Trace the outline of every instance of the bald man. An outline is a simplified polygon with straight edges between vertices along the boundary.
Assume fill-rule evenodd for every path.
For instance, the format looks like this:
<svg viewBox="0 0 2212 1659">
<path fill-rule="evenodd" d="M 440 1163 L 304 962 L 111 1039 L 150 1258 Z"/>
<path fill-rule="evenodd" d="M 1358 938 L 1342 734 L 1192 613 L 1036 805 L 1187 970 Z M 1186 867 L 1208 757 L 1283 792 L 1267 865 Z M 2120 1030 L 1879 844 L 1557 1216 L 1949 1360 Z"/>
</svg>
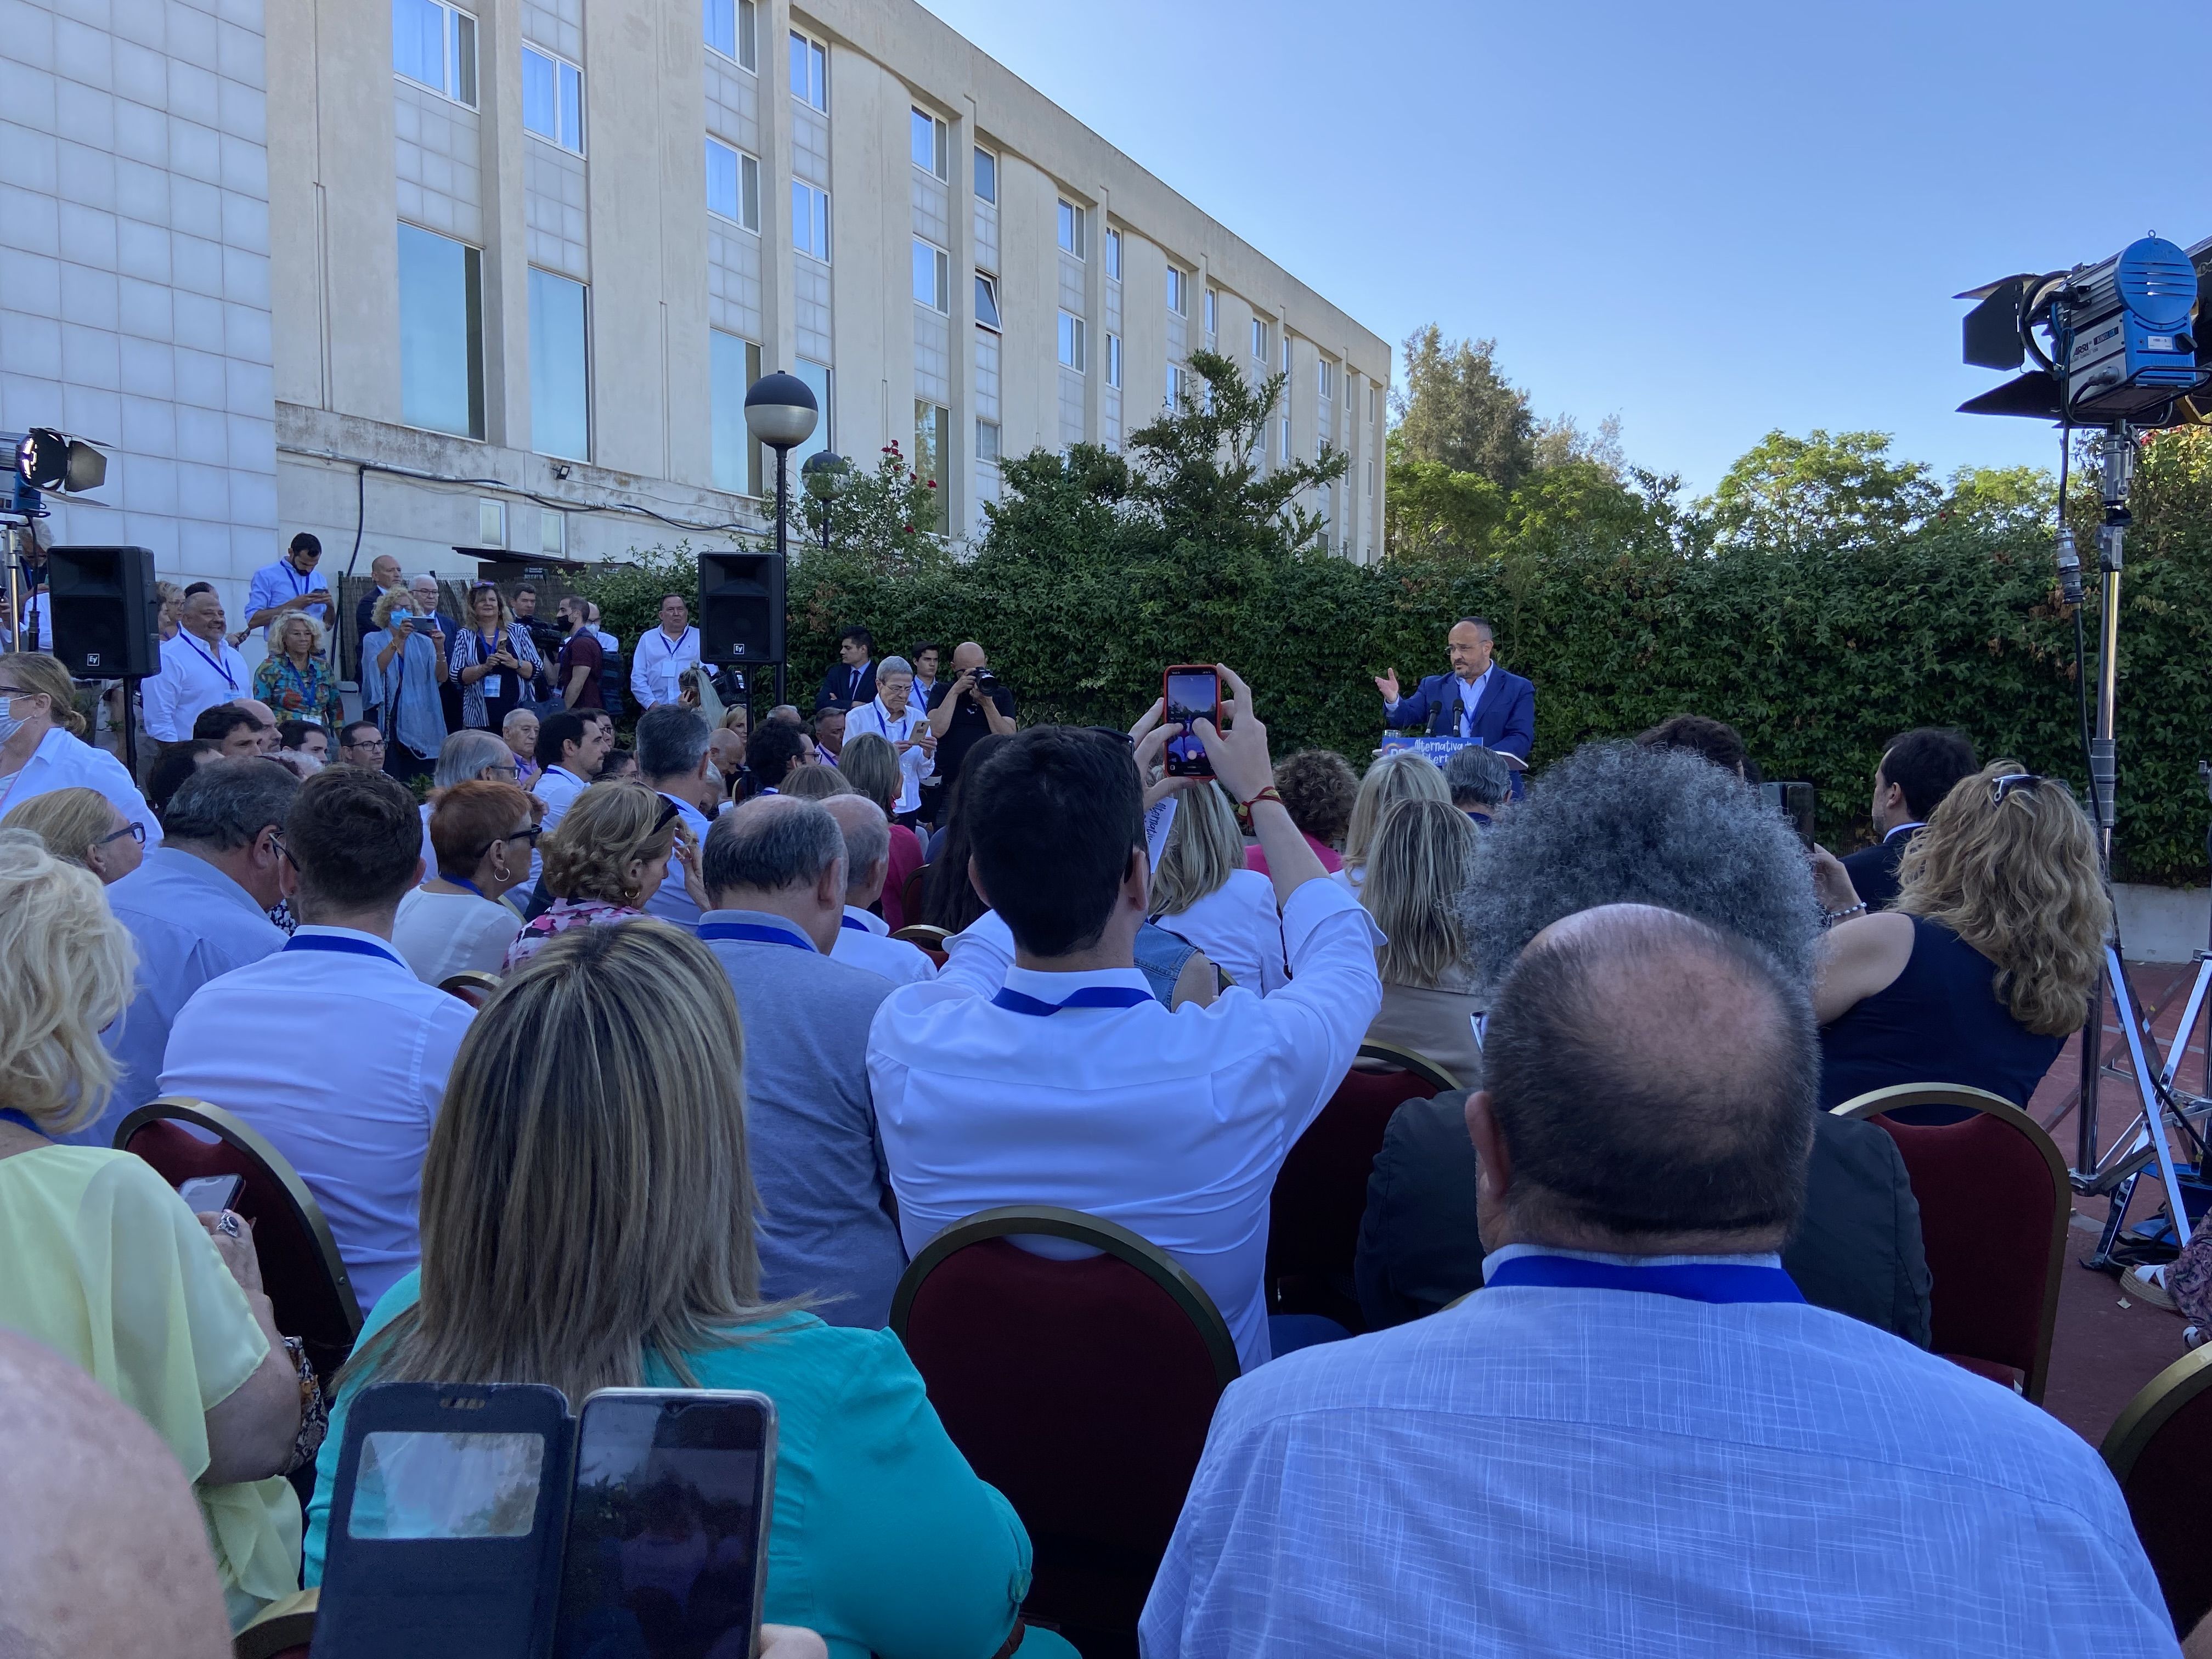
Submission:
<svg viewBox="0 0 2212 1659">
<path fill-rule="evenodd" d="M 933 821 L 940 819 L 967 752 L 987 732 L 1010 735 L 1016 730 L 1014 695 L 989 672 L 987 655 L 979 643 L 962 642 L 953 653 L 951 675 L 932 689 L 928 722 L 936 739 L 933 805 L 927 807 Z"/>
<path fill-rule="evenodd" d="M 223 1597 L 198 1506 L 173 1455 L 147 1423 L 53 1352 L 17 1334 L 0 1330 L 0 1654 L 6 1659 L 226 1659 L 231 1650 Z"/>
</svg>

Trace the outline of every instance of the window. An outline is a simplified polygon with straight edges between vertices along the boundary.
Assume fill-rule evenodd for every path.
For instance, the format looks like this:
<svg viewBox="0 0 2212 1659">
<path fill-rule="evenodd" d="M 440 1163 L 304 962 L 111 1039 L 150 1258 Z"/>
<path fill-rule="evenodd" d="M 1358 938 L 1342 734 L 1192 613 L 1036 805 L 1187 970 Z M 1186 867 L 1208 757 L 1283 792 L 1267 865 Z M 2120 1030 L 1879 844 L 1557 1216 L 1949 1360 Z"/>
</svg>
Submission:
<svg viewBox="0 0 2212 1659">
<path fill-rule="evenodd" d="M 1121 368 L 1121 340 L 1118 335 L 1109 333 L 1106 337 L 1106 377 L 1109 386 L 1118 388 L 1122 385 Z"/>
<path fill-rule="evenodd" d="M 1206 333 L 1212 335 L 1217 331 L 1218 292 L 1209 287 L 1203 295 L 1203 327 Z"/>
<path fill-rule="evenodd" d="M 1370 496 L 1373 495 L 1374 463 L 1371 458 L 1365 462 L 1365 478 L 1364 493 Z"/>
<path fill-rule="evenodd" d="M 994 204 L 998 199 L 998 158 L 989 150 L 978 147 L 974 150 L 974 193 L 980 199 Z"/>
<path fill-rule="evenodd" d="M 1062 199 L 1058 202 L 1058 246 L 1079 259 L 1086 258 L 1086 214 L 1084 209 Z"/>
<path fill-rule="evenodd" d="M 556 510 L 541 510 L 540 523 L 539 550 L 543 555 L 556 558 L 564 557 L 567 551 L 566 514 Z"/>
<path fill-rule="evenodd" d="M 477 106 L 477 20 L 469 14 L 436 0 L 392 0 L 395 72 L 469 107 Z"/>
<path fill-rule="evenodd" d="M 477 538 L 480 545 L 491 548 L 504 548 L 507 544 L 507 507 L 506 502 L 495 499 L 480 498 Z"/>
<path fill-rule="evenodd" d="M 913 294 L 915 301 L 941 313 L 950 311 L 949 254 L 922 239 L 915 238 L 913 242 Z"/>
<path fill-rule="evenodd" d="M 1292 459 L 1291 440 L 1291 422 L 1286 416 L 1279 422 L 1279 440 L 1280 443 L 1279 458 L 1286 465 Z"/>
<path fill-rule="evenodd" d="M 1187 315 L 1186 302 L 1186 273 L 1171 264 L 1167 270 L 1167 301 L 1169 311 L 1178 315 Z"/>
<path fill-rule="evenodd" d="M 1367 405 L 1367 421 L 1370 425 L 1376 421 L 1377 411 L 1377 389 L 1371 385 L 1368 389 Z"/>
<path fill-rule="evenodd" d="M 534 266 L 528 272 L 529 329 L 532 448 L 539 453 L 588 460 L 590 454 L 587 326 L 585 286 Z"/>
<path fill-rule="evenodd" d="M 404 222 L 398 226 L 402 419 L 406 424 L 481 440 L 484 430 L 481 255 L 479 250 Z"/>
<path fill-rule="evenodd" d="M 833 371 L 828 366 L 802 358 L 795 359 L 792 373 L 814 392 L 819 419 L 815 437 L 823 447 L 834 448 L 835 413 Z"/>
<path fill-rule="evenodd" d="M 975 276 L 975 319 L 979 325 L 995 330 L 1002 327 L 994 279 L 978 271 Z"/>
<path fill-rule="evenodd" d="M 1105 233 L 1105 275 L 1110 279 L 1119 281 L 1121 277 L 1121 233 L 1117 229 L 1109 228 Z"/>
<path fill-rule="evenodd" d="M 947 124 L 919 108 L 910 109 L 910 147 L 913 163 L 933 177 L 941 179 L 947 179 Z"/>
<path fill-rule="evenodd" d="M 523 124 L 526 130 L 573 152 L 582 155 L 580 69 L 530 46 L 523 48 Z"/>
<path fill-rule="evenodd" d="M 946 462 L 949 451 L 949 410 L 926 400 L 915 400 L 915 443 L 912 465 L 916 480 L 933 483 L 929 520 L 918 526 L 938 535 L 945 533 L 947 517 Z"/>
<path fill-rule="evenodd" d="M 1317 394 L 1320 398 L 1329 399 L 1334 398 L 1334 365 L 1324 358 L 1317 362 Z"/>
<path fill-rule="evenodd" d="M 826 48 L 793 30 L 790 35 L 791 91 L 793 97 L 817 110 L 826 112 Z"/>
<path fill-rule="evenodd" d="M 1251 325 L 1251 353 L 1255 358 L 1264 363 L 1268 356 L 1268 325 L 1263 320 L 1255 317 Z"/>
<path fill-rule="evenodd" d="M 744 401 L 749 387 L 761 377 L 761 347 L 723 331 L 710 329 L 710 415 L 713 477 L 717 489 L 754 496 L 762 495 L 760 447 L 751 440 L 744 418 Z"/>
<path fill-rule="evenodd" d="M 1185 370 L 1179 365 L 1170 363 L 1167 368 L 1167 404 L 1172 409 L 1180 409 L 1183 399 L 1185 385 Z"/>
<path fill-rule="evenodd" d="M 1058 339 L 1058 359 L 1060 363 L 1081 372 L 1086 368 L 1085 320 L 1063 310 L 1059 313 Z"/>
<path fill-rule="evenodd" d="M 976 454 L 978 460 L 994 464 L 1001 458 L 1002 430 L 998 422 L 978 419 L 976 425 Z"/>
<path fill-rule="evenodd" d="M 830 256 L 830 199 L 827 192 L 795 179 L 791 185 L 793 244 L 796 250 L 827 263 Z"/>
<path fill-rule="evenodd" d="M 1280 371 L 1285 374 L 1289 373 L 1291 366 L 1291 344 L 1287 332 L 1280 343 Z"/>
<path fill-rule="evenodd" d="M 757 160 L 709 137 L 705 143 L 708 210 L 756 233 L 760 229 L 760 172 Z"/>
<path fill-rule="evenodd" d="M 742 68 L 752 72 L 757 70 L 757 21 L 756 0 L 703 0 L 704 44 L 724 57 L 734 60 Z"/>
</svg>

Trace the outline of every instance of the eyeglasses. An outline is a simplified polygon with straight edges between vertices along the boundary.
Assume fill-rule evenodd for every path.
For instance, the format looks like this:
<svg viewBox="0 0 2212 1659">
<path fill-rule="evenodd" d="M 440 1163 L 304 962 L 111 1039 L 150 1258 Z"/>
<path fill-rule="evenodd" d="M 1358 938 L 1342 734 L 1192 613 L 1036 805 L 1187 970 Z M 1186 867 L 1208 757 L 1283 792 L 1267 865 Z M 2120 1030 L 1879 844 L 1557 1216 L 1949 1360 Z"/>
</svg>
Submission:
<svg viewBox="0 0 2212 1659">
<path fill-rule="evenodd" d="M 296 872 L 300 867 L 296 856 L 292 854 L 281 836 L 272 830 L 270 835 L 270 843 L 272 849 L 291 865 Z"/>
<path fill-rule="evenodd" d="M 543 832 L 542 827 L 532 826 L 516 830 L 487 843 L 477 850 L 474 858 L 479 860 L 494 847 L 520 839 L 527 841 L 534 851 Z"/>
<path fill-rule="evenodd" d="M 126 837 L 131 838 L 143 848 L 146 838 L 145 826 L 141 822 L 132 822 L 100 839 L 94 845 L 106 846 Z"/>
<path fill-rule="evenodd" d="M 2016 792 L 2033 789 L 2049 781 L 2042 775 L 2027 773 L 2016 773 L 1999 776 L 1991 781 L 1993 807 L 2001 806 L 2008 796 Z"/>
</svg>

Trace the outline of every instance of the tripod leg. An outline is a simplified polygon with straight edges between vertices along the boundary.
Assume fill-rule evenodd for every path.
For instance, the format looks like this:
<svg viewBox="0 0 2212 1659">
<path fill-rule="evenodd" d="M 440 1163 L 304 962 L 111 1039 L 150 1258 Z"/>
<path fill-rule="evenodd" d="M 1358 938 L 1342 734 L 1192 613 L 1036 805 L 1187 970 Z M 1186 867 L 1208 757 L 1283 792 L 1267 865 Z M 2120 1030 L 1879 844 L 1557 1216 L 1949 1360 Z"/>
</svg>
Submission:
<svg viewBox="0 0 2212 1659">
<path fill-rule="evenodd" d="M 2177 1243 L 2187 1244 L 2191 1235 L 2185 1205 L 2166 1124 L 2163 1101 L 2153 1080 L 2158 1073 L 2154 1057 L 2146 1053 L 2145 1041 L 2118 951 L 2108 946 L 2105 954 L 2115 1008 L 2128 1041 L 2132 1073 L 2142 1098 L 2145 1128 L 2155 1147 L 2157 1166 L 2170 1203 Z"/>
<path fill-rule="evenodd" d="M 2099 1133 L 2097 1120 L 2099 1092 L 2104 1048 L 2102 980 L 2094 983 L 2088 995 L 2088 1014 L 2081 1038 L 2078 1105 L 2076 1173 L 2086 1176 L 2094 1173 L 2097 1165 Z"/>
<path fill-rule="evenodd" d="M 2141 1176 L 2140 1171 L 2124 1179 L 2114 1190 L 2110 1198 L 2110 1211 L 2094 1255 L 2081 1264 L 2098 1270 L 2109 1270 L 2118 1265 L 2112 1261 L 2112 1252 L 2118 1241 L 2131 1200 Z"/>
</svg>

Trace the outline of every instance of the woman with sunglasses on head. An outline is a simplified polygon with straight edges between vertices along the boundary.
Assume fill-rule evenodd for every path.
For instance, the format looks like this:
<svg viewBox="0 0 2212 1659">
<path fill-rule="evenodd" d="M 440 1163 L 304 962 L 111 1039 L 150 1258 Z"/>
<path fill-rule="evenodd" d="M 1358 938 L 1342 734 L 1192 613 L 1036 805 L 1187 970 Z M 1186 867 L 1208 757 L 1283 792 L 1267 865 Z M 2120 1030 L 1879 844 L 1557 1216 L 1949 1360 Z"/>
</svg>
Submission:
<svg viewBox="0 0 2212 1659">
<path fill-rule="evenodd" d="M 437 865 L 431 877 L 402 899 L 396 914 L 392 942 L 421 980 L 434 986 L 462 971 L 498 972 L 523 925 L 523 917 L 503 896 L 527 878 L 537 835 L 538 802 L 514 783 L 469 780 L 444 790 L 429 821 Z"/>
<path fill-rule="evenodd" d="M 523 927 L 506 953 L 505 965 L 510 969 L 529 959 L 558 935 L 575 927 L 614 925 L 636 920 L 665 878 L 682 881 L 702 911 L 711 908 L 698 876 L 698 848 L 672 802 L 638 784 L 600 782 L 582 792 L 542 845 L 544 883 L 555 902 Z"/>
<path fill-rule="evenodd" d="M 2112 920 L 2092 825 L 2062 781 L 2032 775 L 2010 759 L 1997 761 L 1955 785 L 1902 856 L 1899 893 L 1892 910 L 1868 915 L 1832 859 L 1818 866 L 1823 902 L 1836 903 L 1814 999 L 1822 1029 L 1824 1109 L 1893 1084 L 1948 1083 L 1983 1089 L 2024 1107 L 2072 1032 L 2081 1027 Z M 1957 1111 L 1931 1108 L 1943 1115 L 1901 1115 L 1919 1121 L 1949 1121 Z"/>
</svg>

